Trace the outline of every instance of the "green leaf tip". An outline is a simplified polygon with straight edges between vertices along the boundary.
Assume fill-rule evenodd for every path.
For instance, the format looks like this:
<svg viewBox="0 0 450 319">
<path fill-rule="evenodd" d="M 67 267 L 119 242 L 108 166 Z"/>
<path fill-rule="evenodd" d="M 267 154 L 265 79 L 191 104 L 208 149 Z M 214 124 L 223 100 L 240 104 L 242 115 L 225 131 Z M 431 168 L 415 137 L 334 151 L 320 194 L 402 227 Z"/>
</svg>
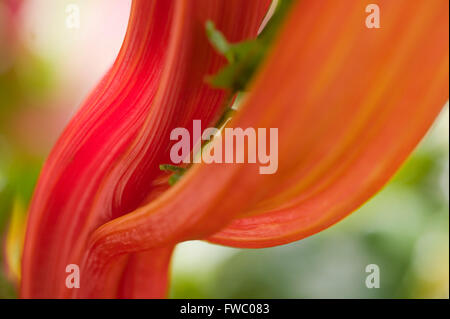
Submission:
<svg viewBox="0 0 450 319">
<path fill-rule="evenodd" d="M 216 74 L 208 77 L 207 80 L 212 86 L 229 90 L 233 94 L 240 91 L 245 91 L 257 71 L 262 63 L 274 40 L 287 13 L 293 2 L 292 0 L 280 0 L 274 14 L 266 26 L 257 38 L 253 40 L 247 40 L 237 43 L 229 43 L 224 35 L 217 29 L 212 21 L 208 20 L 205 25 L 207 36 L 214 48 L 226 58 L 229 63 Z"/>
<path fill-rule="evenodd" d="M 159 166 L 160 170 L 163 171 L 171 172 L 173 173 L 169 178 L 168 182 L 171 186 L 175 184 L 183 175 L 187 170 L 187 168 L 177 166 L 169 164 L 162 164 L 160 165 Z"/>
</svg>

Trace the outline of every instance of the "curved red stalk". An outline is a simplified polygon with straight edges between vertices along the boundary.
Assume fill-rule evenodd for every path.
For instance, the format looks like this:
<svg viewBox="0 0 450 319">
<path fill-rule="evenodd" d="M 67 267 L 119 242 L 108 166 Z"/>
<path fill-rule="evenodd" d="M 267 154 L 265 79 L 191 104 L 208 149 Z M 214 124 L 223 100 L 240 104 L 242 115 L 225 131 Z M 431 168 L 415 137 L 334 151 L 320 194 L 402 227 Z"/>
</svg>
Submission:
<svg viewBox="0 0 450 319">
<path fill-rule="evenodd" d="M 423 137 L 448 99 L 448 79 L 449 21 L 447 1 L 420 1 L 413 4 L 403 1 L 390 2 L 386 1 L 378 3 L 384 15 L 382 29 L 374 31 L 359 24 L 365 16 L 364 9 L 370 1 L 362 2 L 351 7 L 336 4 L 335 12 L 341 9 L 342 15 L 348 14 L 347 23 L 329 33 L 317 37 L 318 42 L 310 43 L 305 53 L 325 51 L 324 57 L 316 56 L 297 67 L 305 72 L 297 81 L 305 95 L 297 102 L 302 106 L 295 124 L 304 131 L 286 132 L 289 136 L 301 136 L 300 141 L 291 139 L 291 146 L 301 156 L 282 158 L 284 175 L 277 186 L 267 191 L 269 195 L 242 214 L 250 217 L 236 219 L 225 229 L 211 237 L 210 241 L 231 246 L 260 248 L 288 243 L 309 236 L 330 226 L 348 215 L 375 194 L 392 176 Z M 323 19 L 301 27 L 319 30 L 327 21 L 331 29 L 334 21 Z M 273 58 L 282 61 L 288 60 L 289 49 L 285 47 L 284 52 L 278 51 Z M 252 105 L 266 100 L 265 94 L 272 94 L 266 90 L 261 90 L 261 96 L 255 96 Z M 302 3 L 299 10 L 313 12 L 312 4 Z M 320 97 L 315 95 L 315 89 L 328 88 Z M 326 44 L 327 38 L 339 38 L 332 44 Z M 267 73 L 274 77 L 275 70 L 268 66 Z M 315 139 L 304 137 L 305 132 L 310 135 Z M 305 20 L 298 11 L 297 18 Z M 279 105 L 288 102 L 278 99 Z"/>
<path fill-rule="evenodd" d="M 193 2 L 134 0 L 130 20 L 124 44 L 114 65 L 90 96 L 68 126 L 52 151 L 43 169 L 31 204 L 22 267 L 21 296 L 25 298 L 42 298 L 71 297 L 75 290 L 65 288 L 66 264 L 79 264 L 86 249 L 87 238 L 97 227 L 114 218 L 129 213 L 144 203 L 154 187 L 151 183 L 161 174 L 159 164 L 169 162 L 169 132 L 176 127 L 188 127 L 194 118 L 209 123 L 218 114 L 225 98 L 225 92 L 210 87 L 204 80 L 205 76 L 217 72 L 225 63 L 225 59 L 215 52 L 205 36 L 204 23 L 210 18 L 232 41 L 240 41 L 255 35 L 267 9 L 269 1 L 237 1 L 201 0 Z M 170 247 L 123 257 L 115 263 L 112 276 L 98 284 L 102 286 L 95 291 L 85 291 L 92 297 L 163 297 L 167 287 L 167 269 L 171 248 Z M 150 274 L 153 279 L 145 286 L 136 287 L 143 274 Z M 82 283 L 93 280 L 81 268 Z M 89 287 L 82 284 L 81 293 Z"/>
<path fill-rule="evenodd" d="M 113 267 L 115 258 L 128 253 L 172 245 L 183 240 L 209 238 L 212 242 L 241 247 L 264 247 L 282 244 L 311 235 L 335 223 L 350 213 L 372 196 L 387 182 L 424 135 L 448 98 L 448 1 L 378 1 L 383 17 L 381 29 L 368 29 L 365 25 L 367 1 L 329 1 L 325 7 L 321 1 L 303 0 L 294 6 L 273 51 L 253 85 L 248 99 L 239 113 L 230 123 L 230 127 L 279 128 L 279 169 L 275 175 L 260 175 L 257 166 L 246 164 L 200 164 L 190 169 L 183 179 L 157 199 L 98 228 L 92 236 L 82 266 L 94 280 L 83 284 L 89 285 L 88 291 L 96 291 Z"/>
</svg>

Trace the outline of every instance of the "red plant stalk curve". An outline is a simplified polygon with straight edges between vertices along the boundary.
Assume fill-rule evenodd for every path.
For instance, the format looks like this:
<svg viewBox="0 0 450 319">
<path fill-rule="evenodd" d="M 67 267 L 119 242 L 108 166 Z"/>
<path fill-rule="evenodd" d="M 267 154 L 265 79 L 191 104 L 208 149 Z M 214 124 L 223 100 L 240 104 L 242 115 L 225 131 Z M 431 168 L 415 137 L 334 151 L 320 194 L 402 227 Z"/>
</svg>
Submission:
<svg viewBox="0 0 450 319">
<path fill-rule="evenodd" d="M 377 1 L 382 13 L 382 28 L 370 29 L 365 26 L 367 1 L 329 1 L 303 0 L 294 3 L 268 57 L 252 83 L 248 96 L 241 109 L 226 126 L 233 128 L 278 128 L 278 171 L 271 175 L 261 175 L 254 164 L 199 164 L 192 167 L 177 184 L 169 188 L 159 183 L 163 175 L 157 165 L 169 162 L 169 133 L 175 126 L 191 129 L 193 118 L 209 124 L 219 115 L 227 93 L 207 85 L 204 77 L 218 71 L 226 62 L 209 44 L 204 31 L 204 22 L 209 19 L 233 42 L 254 37 L 269 5 L 269 1 L 210 0 L 188 1 L 158 1 L 134 0 L 125 42 L 115 64 L 89 97 L 61 136 L 44 166 L 31 204 L 22 267 L 21 296 L 25 298 L 132 298 L 164 297 L 167 291 L 168 268 L 173 247 L 183 240 L 200 239 L 231 246 L 253 248 L 285 244 L 319 232 L 345 217 L 375 194 L 392 176 L 428 130 L 448 98 L 448 0 L 418 1 Z M 81 284 L 79 290 L 65 287 L 66 264 L 80 264 Z"/>
</svg>

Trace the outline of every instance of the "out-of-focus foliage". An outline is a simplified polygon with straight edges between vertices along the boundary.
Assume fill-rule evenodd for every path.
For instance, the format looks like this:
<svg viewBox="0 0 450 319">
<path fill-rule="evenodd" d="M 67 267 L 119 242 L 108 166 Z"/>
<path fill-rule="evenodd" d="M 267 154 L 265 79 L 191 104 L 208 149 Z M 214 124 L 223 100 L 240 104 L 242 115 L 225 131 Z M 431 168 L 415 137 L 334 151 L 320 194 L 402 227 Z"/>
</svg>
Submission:
<svg viewBox="0 0 450 319">
<path fill-rule="evenodd" d="M 43 159 L 44 150 L 30 149 L 23 141 L 22 137 L 36 135 L 34 131 L 37 127 L 30 128 L 23 124 L 28 120 L 33 120 L 28 111 L 34 111 L 41 105 L 45 103 L 49 93 L 53 87 L 51 66 L 45 59 L 33 53 L 24 45 L 17 29 L 20 14 L 12 15 L 7 5 L 0 3 L 0 29 L 0 55 L 1 59 L 0 64 L 0 245 L 1 249 L 0 260 L 0 298 L 7 298 L 15 296 L 13 287 L 6 277 L 5 266 L 5 244 L 7 230 L 14 202 L 26 207 L 31 197 Z"/>
<path fill-rule="evenodd" d="M 2 252 L 4 247 L 4 241 L 7 224 L 12 208 L 12 204 L 15 199 L 25 204 L 29 202 L 43 159 L 42 154 L 34 154 L 21 145 L 21 141 L 17 140 L 12 132 L 15 128 L 13 122 L 17 115 L 25 109 L 35 107 L 44 97 L 48 88 L 48 70 L 44 63 L 25 52 L 24 62 L 25 66 L 14 64 L 0 75 L 0 233 Z M 0 271 L 0 297 L 14 297 L 12 287 L 7 282 L 3 271 Z M 3 269 L 4 255 L 3 252 L 0 256 L 0 262 Z M 28 134 L 33 134 L 31 130 Z"/>
</svg>

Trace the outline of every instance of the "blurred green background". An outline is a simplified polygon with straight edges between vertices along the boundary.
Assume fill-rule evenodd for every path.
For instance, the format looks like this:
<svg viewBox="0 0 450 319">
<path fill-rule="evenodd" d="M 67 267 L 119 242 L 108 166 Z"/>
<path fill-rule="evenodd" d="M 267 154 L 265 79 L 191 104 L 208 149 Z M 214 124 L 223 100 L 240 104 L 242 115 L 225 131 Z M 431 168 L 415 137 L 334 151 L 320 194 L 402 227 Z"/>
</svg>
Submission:
<svg viewBox="0 0 450 319">
<path fill-rule="evenodd" d="M 376 196 L 348 218 L 331 228 L 307 239 L 280 247 L 256 250 L 233 249 L 196 241 L 183 243 L 177 247 L 172 265 L 172 279 L 170 296 L 174 298 L 449 298 L 449 109 L 447 105 L 430 132 L 391 182 Z M 56 0 L 28 0 L 18 15 L 13 15 L 5 0 L 0 0 L 0 248 L 0 298 L 15 298 L 17 294 L 12 275 L 5 268 L 5 249 L 7 234 L 14 208 L 19 215 L 24 215 L 42 163 L 58 135 L 82 100 L 112 62 L 121 44 L 127 23 L 130 0 L 80 0 L 76 1 Z M 380 270 L 380 288 L 368 289 L 364 283 L 368 274 L 365 270 L 368 264 L 377 264 Z M 76 4 L 79 8 L 80 27 L 67 28 L 67 13 L 65 9 L 68 4 Z"/>
</svg>

